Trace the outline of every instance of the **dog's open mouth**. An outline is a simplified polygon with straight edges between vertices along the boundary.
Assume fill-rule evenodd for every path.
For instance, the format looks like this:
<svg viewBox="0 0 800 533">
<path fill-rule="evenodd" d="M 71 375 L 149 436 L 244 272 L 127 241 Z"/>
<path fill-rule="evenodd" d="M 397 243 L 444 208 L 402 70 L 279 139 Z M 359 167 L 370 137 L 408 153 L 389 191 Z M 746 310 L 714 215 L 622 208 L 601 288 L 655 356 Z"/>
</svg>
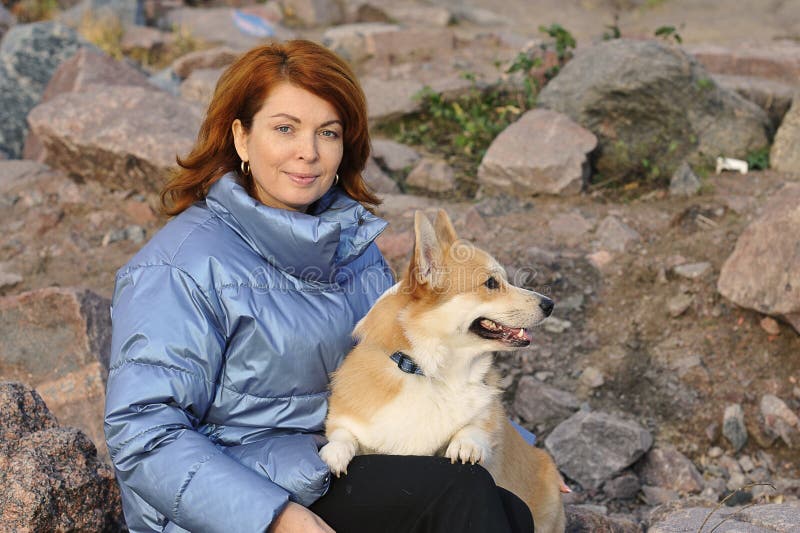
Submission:
<svg viewBox="0 0 800 533">
<path fill-rule="evenodd" d="M 487 318 L 483 317 L 479 317 L 470 325 L 469 330 L 474 333 L 483 338 L 497 340 L 510 346 L 517 347 L 528 346 L 532 340 L 532 336 L 523 328 L 516 328 L 505 326 Z"/>
</svg>

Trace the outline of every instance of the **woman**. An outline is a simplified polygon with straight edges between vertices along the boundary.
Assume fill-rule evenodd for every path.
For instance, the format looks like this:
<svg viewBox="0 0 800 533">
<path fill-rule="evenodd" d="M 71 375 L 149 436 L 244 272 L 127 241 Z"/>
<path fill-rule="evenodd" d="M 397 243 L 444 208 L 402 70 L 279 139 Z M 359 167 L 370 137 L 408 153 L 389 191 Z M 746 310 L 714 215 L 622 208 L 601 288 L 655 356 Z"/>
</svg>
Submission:
<svg viewBox="0 0 800 533">
<path fill-rule="evenodd" d="M 351 331 L 379 295 L 393 283 L 392 275 L 373 241 L 387 224 L 367 209 L 379 203 L 360 175 L 370 151 L 364 95 L 348 66 L 327 49 L 305 40 L 257 48 L 243 55 L 221 76 L 195 146 L 161 196 L 168 213 L 176 216 L 118 273 L 112 304 L 113 335 L 105 420 L 106 438 L 120 484 L 126 520 L 131 531 L 262 531 L 284 532 L 375 531 L 503 531 L 518 526 L 532 531 L 529 512 L 522 502 L 496 486 L 482 467 L 450 464 L 440 458 L 362 457 L 352 462 L 349 475 L 333 482 L 317 451 L 322 444 L 329 376 L 352 346 Z"/>
</svg>

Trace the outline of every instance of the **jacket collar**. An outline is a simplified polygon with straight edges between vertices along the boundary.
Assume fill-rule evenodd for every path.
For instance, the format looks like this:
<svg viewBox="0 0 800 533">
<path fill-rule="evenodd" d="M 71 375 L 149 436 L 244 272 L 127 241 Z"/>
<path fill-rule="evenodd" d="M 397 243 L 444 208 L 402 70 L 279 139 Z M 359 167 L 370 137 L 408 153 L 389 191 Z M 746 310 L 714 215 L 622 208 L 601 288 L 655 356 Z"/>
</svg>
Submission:
<svg viewBox="0 0 800 533">
<path fill-rule="evenodd" d="M 304 213 L 268 207 L 249 195 L 233 174 L 229 172 L 212 185 L 206 199 L 207 206 L 246 241 L 257 253 L 274 266 L 293 276 L 309 281 L 332 282 L 337 268 L 347 264 L 362 254 L 387 225 L 385 221 L 375 216 L 337 187 L 331 188 L 312 208 L 312 212 Z"/>
</svg>

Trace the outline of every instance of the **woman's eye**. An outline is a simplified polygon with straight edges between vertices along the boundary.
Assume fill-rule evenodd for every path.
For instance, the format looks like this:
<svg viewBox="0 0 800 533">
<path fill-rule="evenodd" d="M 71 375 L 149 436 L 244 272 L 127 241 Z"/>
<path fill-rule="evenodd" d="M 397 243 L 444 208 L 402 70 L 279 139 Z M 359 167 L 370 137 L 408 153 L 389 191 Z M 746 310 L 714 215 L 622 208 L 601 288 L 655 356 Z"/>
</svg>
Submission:
<svg viewBox="0 0 800 533">
<path fill-rule="evenodd" d="M 338 132 L 331 130 L 323 130 L 321 133 L 322 136 L 333 138 L 338 138 L 339 135 Z"/>
<path fill-rule="evenodd" d="M 282 133 L 290 133 L 291 131 L 291 127 L 286 125 L 282 125 L 277 127 L 276 130 Z"/>
<path fill-rule="evenodd" d="M 489 277 L 484 284 L 487 288 L 492 289 L 498 289 L 500 285 L 499 284 L 499 283 L 495 277 Z"/>
</svg>

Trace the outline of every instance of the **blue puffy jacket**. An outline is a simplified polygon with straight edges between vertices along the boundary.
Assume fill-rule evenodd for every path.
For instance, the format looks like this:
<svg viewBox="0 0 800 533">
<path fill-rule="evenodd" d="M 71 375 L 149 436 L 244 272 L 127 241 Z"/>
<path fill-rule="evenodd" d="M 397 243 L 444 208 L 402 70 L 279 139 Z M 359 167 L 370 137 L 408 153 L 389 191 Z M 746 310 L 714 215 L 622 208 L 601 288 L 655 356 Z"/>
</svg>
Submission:
<svg viewBox="0 0 800 533">
<path fill-rule="evenodd" d="M 269 208 L 250 197 L 230 174 L 213 185 L 207 197 L 169 222 L 117 275 L 112 304 L 113 341 L 105 411 L 105 436 L 121 489 L 126 520 L 132 532 L 171 531 L 264 532 L 289 499 L 307 506 L 327 491 L 329 471 L 318 455 L 327 407 L 329 376 L 352 346 L 351 331 L 381 293 L 393 283 L 392 275 L 373 241 L 387 225 L 337 188 L 331 189 L 309 214 Z"/>
</svg>

